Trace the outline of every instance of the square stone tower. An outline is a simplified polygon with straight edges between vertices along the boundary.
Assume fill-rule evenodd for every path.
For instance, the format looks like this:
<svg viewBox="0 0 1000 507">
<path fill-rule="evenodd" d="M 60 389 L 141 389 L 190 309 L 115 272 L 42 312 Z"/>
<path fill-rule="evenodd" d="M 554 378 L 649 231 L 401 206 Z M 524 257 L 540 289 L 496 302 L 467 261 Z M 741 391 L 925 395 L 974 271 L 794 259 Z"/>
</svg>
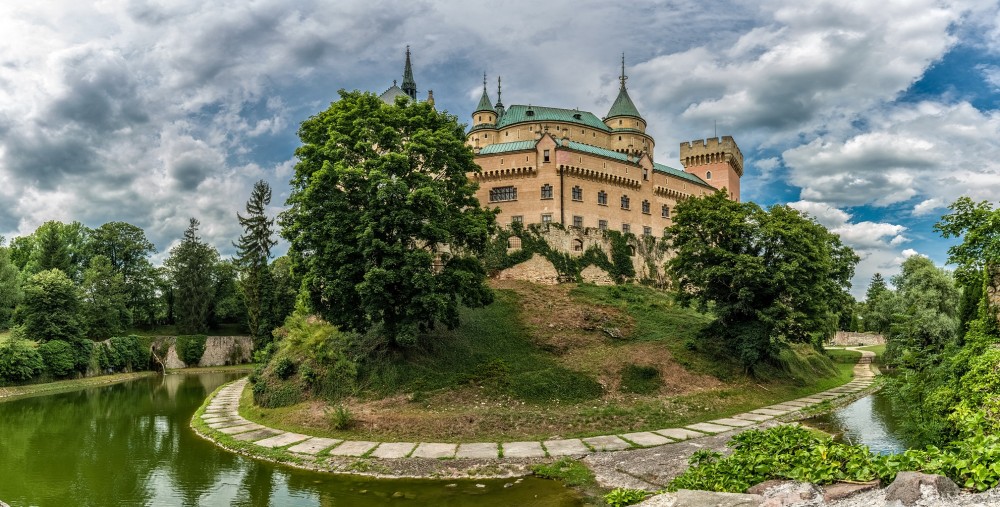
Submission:
<svg viewBox="0 0 1000 507">
<path fill-rule="evenodd" d="M 735 201 L 740 202 L 740 179 L 743 174 L 743 156 L 734 139 L 730 136 L 680 143 L 680 160 L 686 172 L 696 175 L 710 185 L 718 189 L 726 188 L 730 198 Z"/>
</svg>

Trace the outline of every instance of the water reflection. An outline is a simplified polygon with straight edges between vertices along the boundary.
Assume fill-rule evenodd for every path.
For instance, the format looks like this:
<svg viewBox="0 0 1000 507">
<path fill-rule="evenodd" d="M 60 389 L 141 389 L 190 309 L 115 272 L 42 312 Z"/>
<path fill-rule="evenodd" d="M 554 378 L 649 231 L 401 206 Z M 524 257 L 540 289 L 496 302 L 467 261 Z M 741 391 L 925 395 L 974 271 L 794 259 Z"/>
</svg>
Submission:
<svg viewBox="0 0 1000 507">
<path fill-rule="evenodd" d="M 808 419 L 804 423 L 836 435 L 839 440 L 847 443 L 867 445 L 875 454 L 890 454 L 903 452 L 909 447 L 898 431 L 898 422 L 891 410 L 891 401 L 887 395 L 876 392 L 830 413 Z"/>
<path fill-rule="evenodd" d="M 219 449 L 196 436 L 188 426 L 191 415 L 213 388 L 236 377 L 232 374 L 169 375 L 93 389 L 0 403 L 0 498 L 13 506 L 262 506 L 356 506 L 397 504 L 454 506 L 465 505 L 505 505 L 580 506 L 579 499 L 557 483 L 531 479 L 505 489 L 505 481 L 479 481 L 484 487 L 462 480 L 449 487 L 443 481 L 379 481 L 301 471 L 248 459 Z"/>
</svg>

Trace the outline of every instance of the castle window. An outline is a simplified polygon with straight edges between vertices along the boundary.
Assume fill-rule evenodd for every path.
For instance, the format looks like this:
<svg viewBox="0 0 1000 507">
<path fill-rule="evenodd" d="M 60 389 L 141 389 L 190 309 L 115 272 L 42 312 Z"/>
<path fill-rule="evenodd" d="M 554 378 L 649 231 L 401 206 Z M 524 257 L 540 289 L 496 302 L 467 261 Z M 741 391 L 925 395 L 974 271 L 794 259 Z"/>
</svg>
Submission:
<svg viewBox="0 0 1000 507">
<path fill-rule="evenodd" d="M 503 165 L 504 161 L 504 160 L 502 157 L 500 160 L 500 165 Z"/>
<path fill-rule="evenodd" d="M 652 228 L 648 226 L 644 226 L 643 229 L 643 235 L 646 236 L 652 236 Z"/>
<path fill-rule="evenodd" d="M 578 186 L 574 186 L 572 189 L 572 200 L 577 201 L 581 201 L 583 200 L 582 193 L 582 188 Z"/>
<path fill-rule="evenodd" d="M 644 168 L 643 169 L 643 180 L 647 180 L 648 182 L 649 178 L 648 169 Z"/>
<path fill-rule="evenodd" d="M 709 180 L 712 178 L 712 175 L 711 171 L 707 171 L 706 174 L 706 179 Z"/>
<path fill-rule="evenodd" d="M 508 249 L 521 249 L 522 245 L 521 238 L 517 236 L 512 236 L 508 238 Z"/>
<path fill-rule="evenodd" d="M 506 133 L 505 131 L 505 136 L 508 137 L 509 137 L 509 133 L 510 133 L 508 130 Z"/>
<path fill-rule="evenodd" d="M 623 223 L 621 227 L 621 232 L 624 234 L 628 234 L 631 232 L 630 229 L 630 225 L 631 224 Z"/>
<path fill-rule="evenodd" d="M 523 216 L 517 215 L 519 216 L 512 216 L 511 219 L 511 223 L 514 224 L 523 224 Z"/>
<path fill-rule="evenodd" d="M 573 251 L 583 251 L 583 241 L 580 239 L 574 239 L 572 243 L 573 243 Z"/>
<path fill-rule="evenodd" d="M 478 119 L 477 121 L 481 122 L 482 120 L 482 116 L 480 115 L 479 114 Z"/>
<path fill-rule="evenodd" d="M 623 120 L 619 119 L 619 125 L 622 125 L 623 124 Z"/>
<path fill-rule="evenodd" d="M 628 196 L 623 195 L 621 198 L 621 209 L 627 210 L 630 209 L 630 200 Z"/>
<path fill-rule="evenodd" d="M 669 206 L 665 205 L 664 204 L 661 208 L 661 217 L 664 218 L 670 218 L 670 210 Z"/>
<path fill-rule="evenodd" d="M 550 162 L 550 151 L 548 150 L 543 150 L 543 162 L 546 163 Z"/>
<path fill-rule="evenodd" d="M 552 214 L 542 214 L 541 217 L 541 222 L 544 224 L 548 224 L 552 222 Z"/>
<path fill-rule="evenodd" d="M 488 133 L 485 133 L 484 135 L 484 139 L 488 139 L 489 135 L 488 137 Z"/>
<path fill-rule="evenodd" d="M 517 200 L 517 189 L 513 186 L 505 186 L 503 187 L 495 187 L 490 190 L 490 202 L 496 202 L 513 201 Z"/>
<path fill-rule="evenodd" d="M 581 216 L 573 216 L 573 226 L 577 228 L 583 228 L 583 217 Z"/>
<path fill-rule="evenodd" d="M 622 136 L 618 136 L 618 141 L 621 141 L 622 140 Z"/>
<path fill-rule="evenodd" d="M 607 206 L 607 193 L 602 190 L 598 192 L 597 201 L 599 205 L 602 205 Z"/>
<path fill-rule="evenodd" d="M 541 199 L 553 199 L 553 188 L 550 184 L 546 184 L 541 187 Z"/>
<path fill-rule="evenodd" d="M 599 220 L 598 228 L 603 231 L 608 229 L 608 224 L 607 220 Z"/>
<path fill-rule="evenodd" d="M 648 200 L 643 200 L 641 205 L 642 211 L 642 213 L 646 214 L 650 214 L 650 204 Z"/>
</svg>

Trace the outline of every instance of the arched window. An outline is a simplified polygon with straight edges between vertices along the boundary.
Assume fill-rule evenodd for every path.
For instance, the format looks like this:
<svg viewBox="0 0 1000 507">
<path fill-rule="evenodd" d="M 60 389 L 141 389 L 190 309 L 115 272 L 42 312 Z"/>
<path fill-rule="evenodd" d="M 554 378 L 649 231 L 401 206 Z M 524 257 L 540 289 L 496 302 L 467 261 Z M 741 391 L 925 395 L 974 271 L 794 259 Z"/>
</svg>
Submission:
<svg viewBox="0 0 1000 507">
<path fill-rule="evenodd" d="M 706 179 L 708 180 L 712 179 L 712 175 L 711 171 L 707 171 L 706 174 Z"/>
<path fill-rule="evenodd" d="M 583 251 L 583 241 L 580 239 L 574 239 L 572 243 L 573 251 Z"/>
</svg>

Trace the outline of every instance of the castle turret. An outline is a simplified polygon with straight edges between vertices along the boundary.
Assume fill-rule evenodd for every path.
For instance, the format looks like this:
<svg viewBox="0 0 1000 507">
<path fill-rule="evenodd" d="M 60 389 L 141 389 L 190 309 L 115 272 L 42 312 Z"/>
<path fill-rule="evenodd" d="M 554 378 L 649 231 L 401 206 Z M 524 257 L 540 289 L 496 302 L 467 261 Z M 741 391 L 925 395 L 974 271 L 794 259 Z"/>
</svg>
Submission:
<svg viewBox="0 0 1000 507">
<path fill-rule="evenodd" d="M 628 78 L 625 74 L 624 53 L 622 56 L 619 93 L 604 119 L 604 123 L 614 132 L 612 139 L 612 146 L 615 151 L 635 156 L 645 153 L 652 158 L 653 154 L 653 140 L 645 132 L 646 124 L 629 95 L 625 84 Z"/>
<path fill-rule="evenodd" d="M 401 88 L 415 103 L 417 99 L 417 89 L 413 75 L 410 57 L 410 50 L 407 44 L 403 82 Z"/>
<path fill-rule="evenodd" d="M 680 143 L 680 160 L 686 172 L 696 175 L 712 186 L 718 189 L 726 188 L 730 198 L 735 201 L 740 201 L 740 179 L 743 174 L 743 156 L 734 139 L 730 136 Z"/>
<path fill-rule="evenodd" d="M 505 113 L 505 109 L 501 99 L 501 79 L 498 74 L 498 92 L 497 96 L 498 98 L 497 102 L 495 106 L 495 110 L 497 114 L 497 119 L 498 121 L 502 118 Z"/>
<path fill-rule="evenodd" d="M 498 114 L 493 104 L 488 95 L 486 76 L 484 72 L 483 81 L 483 92 L 473 116 L 473 128 L 484 126 L 495 126 L 497 120 Z"/>
</svg>

